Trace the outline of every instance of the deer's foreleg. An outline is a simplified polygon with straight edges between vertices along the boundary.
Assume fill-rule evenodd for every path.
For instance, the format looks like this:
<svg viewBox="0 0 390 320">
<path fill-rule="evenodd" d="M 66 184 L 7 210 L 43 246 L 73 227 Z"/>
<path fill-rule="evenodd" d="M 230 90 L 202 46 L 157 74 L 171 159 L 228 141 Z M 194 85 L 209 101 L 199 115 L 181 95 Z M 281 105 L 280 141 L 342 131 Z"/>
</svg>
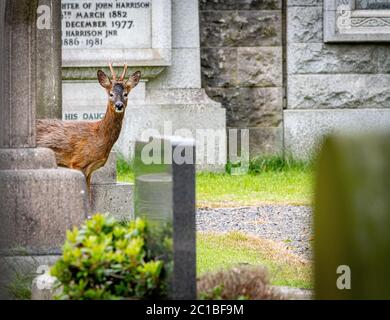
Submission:
<svg viewBox="0 0 390 320">
<path fill-rule="evenodd" d="M 87 186 L 89 197 L 90 203 L 92 202 L 92 198 L 91 185 L 91 179 L 92 175 L 90 174 L 86 176 L 86 180 Z"/>
</svg>

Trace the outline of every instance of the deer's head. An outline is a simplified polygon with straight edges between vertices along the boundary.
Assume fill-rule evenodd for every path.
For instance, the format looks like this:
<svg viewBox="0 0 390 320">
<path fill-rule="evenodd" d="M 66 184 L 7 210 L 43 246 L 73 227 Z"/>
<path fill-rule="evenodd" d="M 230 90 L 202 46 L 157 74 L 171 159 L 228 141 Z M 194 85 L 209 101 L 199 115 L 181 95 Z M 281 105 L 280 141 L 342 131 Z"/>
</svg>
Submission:
<svg viewBox="0 0 390 320">
<path fill-rule="evenodd" d="M 124 113 L 127 106 L 128 96 L 131 90 L 136 87 L 140 80 L 141 76 L 141 72 L 139 71 L 135 72 L 128 80 L 125 80 L 127 70 L 127 66 L 125 63 L 123 72 L 120 78 L 118 79 L 113 68 L 112 64 L 109 64 L 112 75 L 112 80 L 101 70 L 98 71 L 97 74 L 98 79 L 101 86 L 106 89 L 108 95 L 108 99 L 110 107 L 114 112 L 119 114 Z"/>
</svg>

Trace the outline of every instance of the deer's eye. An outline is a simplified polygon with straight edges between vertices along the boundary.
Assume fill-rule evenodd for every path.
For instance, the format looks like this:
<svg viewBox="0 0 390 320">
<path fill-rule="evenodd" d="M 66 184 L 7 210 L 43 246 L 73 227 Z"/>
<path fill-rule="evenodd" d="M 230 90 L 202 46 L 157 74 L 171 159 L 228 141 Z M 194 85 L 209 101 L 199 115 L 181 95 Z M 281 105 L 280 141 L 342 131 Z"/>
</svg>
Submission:
<svg viewBox="0 0 390 320">
<path fill-rule="evenodd" d="M 110 97 L 113 98 L 114 96 L 114 94 L 112 93 L 110 93 Z"/>
<path fill-rule="evenodd" d="M 128 96 L 128 94 L 126 93 L 124 93 L 124 97 L 127 98 Z"/>
</svg>

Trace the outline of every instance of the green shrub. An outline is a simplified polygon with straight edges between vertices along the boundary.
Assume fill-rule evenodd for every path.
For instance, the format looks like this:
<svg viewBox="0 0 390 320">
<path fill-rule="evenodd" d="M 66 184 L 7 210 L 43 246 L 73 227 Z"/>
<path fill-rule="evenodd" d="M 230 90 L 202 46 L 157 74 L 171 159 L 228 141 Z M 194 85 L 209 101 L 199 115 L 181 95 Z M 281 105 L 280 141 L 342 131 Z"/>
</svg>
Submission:
<svg viewBox="0 0 390 320">
<path fill-rule="evenodd" d="M 171 250 L 169 239 L 150 239 L 151 231 L 148 223 L 140 219 L 126 223 L 121 223 L 112 218 L 101 215 L 96 215 L 79 229 L 75 228 L 67 233 L 67 239 L 63 247 L 63 253 L 61 257 L 51 270 L 51 274 L 56 277 L 63 288 L 63 293 L 57 299 L 115 299 L 132 298 L 137 299 L 160 298 L 166 296 L 168 274 L 167 269 L 168 265 L 163 260 L 164 256 L 160 254 L 157 260 L 154 250 L 147 249 L 148 243 L 157 241 L 162 244 L 159 248 L 160 252 Z"/>
</svg>

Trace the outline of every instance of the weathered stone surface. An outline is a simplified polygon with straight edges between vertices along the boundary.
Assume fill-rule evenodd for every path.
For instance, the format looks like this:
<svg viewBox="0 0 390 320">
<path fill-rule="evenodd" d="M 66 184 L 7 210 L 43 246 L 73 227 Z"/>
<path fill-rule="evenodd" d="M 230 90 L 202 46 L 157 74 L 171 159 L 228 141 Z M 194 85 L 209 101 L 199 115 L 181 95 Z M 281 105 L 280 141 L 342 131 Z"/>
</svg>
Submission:
<svg viewBox="0 0 390 320">
<path fill-rule="evenodd" d="M 0 170 L 17 170 L 40 169 L 48 169 L 57 168 L 57 165 L 54 152 L 52 150 L 44 148 L 30 148 L 8 149 L 0 149 Z"/>
<path fill-rule="evenodd" d="M 216 108 L 221 107 L 219 103 L 210 99 L 206 93 L 204 89 L 194 88 L 193 89 L 181 90 L 182 89 L 160 90 L 148 90 L 148 94 L 145 101 L 145 104 L 159 104 L 163 105 L 182 104 L 192 104 L 195 100 L 197 104 L 207 105 L 207 108 Z"/>
<path fill-rule="evenodd" d="M 286 152 L 291 153 L 293 157 L 300 159 L 309 159 L 314 155 L 322 141 L 323 137 L 331 133 L 347 134 L 357 133 L 362 134 L 370 131 L 383 130 L 390 130 L 390 109 L 334 109 L 330 110 L 284 110 L 284 143 Z"/>
<path fill-rule="evenodd" d="M 383 45 L 385 46 L 374 46 L 378 49 L 376 49 L 378 52 L 378 73 L 390 73 L 390 46 Z"/>
<path fill-rule="evenodd" d="M 257 48 L 238 48 L 238 78 L 240 86 L 271 87 L 280 87 L 283 85 L 282 68 L 283 70 L 282 61 L 282 47 L 259 47 Z"/>
<path fill-rule="evenodd" d="M 280 0 L 200 0 L 199 2 L 200 10 L 274 10 L 281 9 L 281 5 L 282 1 Z"/>
<path fill-rule="evenodd" d="M 172 13 L 174 17 L 180 16 L 180 19 L 172 19 L 172 48 L 199 48 L 199 29 L 198 6 L 198 1 L 181 1 L 173 0 L 172 3 Z"/>
<path fill-rule="evenodd" d="M 282 88 L 208 88 L 207 92 L 211 98 L 222 103 L 223 107 L 226 108 L 227 118 L 227 125 L 230 127 L 237 127 L 241 128 L 263 126 L 278 126 L 282 120 Z"/>
<path fill-rule="evenodd" d="M 62 119 L 62 83 L 61 79 L 62 67 L 62 57 L 61 46 L 62 48 L 61 33 L 57 31 L 61 29 L 61 2 L 54 0 L 39 0 L 39 5 L 44 5 L 50 7 L 52 11 L 51 15 L 52 17 L 51 21 L 52 25 L 52 29 L 37 29 L 37 77 L 41 80 L 37 82 L 37 118 Z"/>
<path fill-rule="evenodd" d="M 390 108 L 390 75 L 377 75 L 341 74 L 334 75 L 293 75 L 289 76 L 288 83 L 289 109 L 310 109 L 333 108 Z"/>
<path fill-rule="evenodd" d="M 202 77 L 203 85 L 210 87 L 228 87 L 237 85 L 237 48 L 227 48 L 210 48 L 202 49 L 201 52 Z"/>
<path fill-rule="evenodd" d="M 241 137 L 241 130 L 249 130 L 249 158 L 255 158 L 260 156 L 281 154 L 283 150 L 283 126 L 278 127 L 269 127 L 247 128 L 243 129 L 235 128 L 227 128 L 230 129 L 237 129 L 237 137 Z M 241 148 L 241 142 L 239 139 L 237 149 L 240 150 Z M 235 139 L 235 135 L 232 135 L 232 138 Z"/>
<path fill-rule="evenodd" d="M 88 207 L 86 196 L 86 185 L 85 178 L 80 171 L 62 169 L 22 170 L 5 170 L 0 172 L 0 203 L 2 204 L 1 213 L 2 222 L 0 226 L 0 247 L 5 250 L 11 251 L 16 249 L 38 254 L 58 253 L 65 239 L 66 231 L 81 224 L 87 218 Z"/>
<path fill-rule="evenodd" d="M 204 11 L 200 13 L 201 33 L 201 47 L 220 47 L 220 46 L 235 47 L 246 46 L 244 47 L 263 46 L 272 46 L 281 45 L 281 15 L 280 11 Z"/>
<path fill-rule="evenodd" d="M 148 83 L 148 88 L 159 89 L 191 88 L 201 88 L 200 65 L 200 52 L 199 48 L 180 48 L 178 49 L 172 49 L 172 60 L 173 62 L 171 66 L 157 78 Z"/>
<path fill-rule="evenodd" d="M 0 15 L 2 20 L 1 25 L 2 29 L 0 33 L 1 46 L 2 52 L 1 56 L 0 79 L 0 148 L 36 147 L 35 135 L 36 129 L 34 125 L 36 112 L 36 63 L 37 59 L 36 52 L 36 35 L 35 30 L 37 11 L 36 13 L 37 0 L 11 1 L 7 0 L 2 2 Z M 23 79 L 23 85 L 21 85 L 21 79 Z"/>
<path fill-rule="evenodd" d="M 288 30 L 287 37 L 288 43 L 323 42 L 323 34 L 322 7 L 289 7 L 287 15 Z"/>
<path fill-rule="evenodd" d="M 319 43 L 292 43 L 288 45 L 288 74 L 304 74 L 327 73 L 374 73 L 378 72 L 378 68 L 384 69 L 386 67 L 379 63 L 378 58 L 379 54 L 375 47 L 364 45 L 346 45 L 340 44 L 336 46 Z M 390 62 L 390 58 L 385 58 L 384 54 L 381 60 L 386 60 Z"/>
<path fill-rule="evenodd" d="M 249 144 L 250 156 L 251 158 L 260 156 L 281 154 L 283 151 L 283 127 L 282 126 L 278 127 L 269 127 L 249 128 Z"/>
<path fill-rule="evenodd" d="M 133 206 L 132 202 L 133 198 L 133 185 L 126 183 L 114 183 L 109 184 L 95 184 L 91 185 L 92 200 L 91 207 L 91 211 L 93 214 L 100 213 L 108 213 L 118 219 L 124 220 L 128 220 L 133 219 Z"/>
<path fill-rule="evenodd" d="M 288 0 L 287 2 L 287 6 L 320 6 L 323 4 L 323 0 Z"/>
</svg>

